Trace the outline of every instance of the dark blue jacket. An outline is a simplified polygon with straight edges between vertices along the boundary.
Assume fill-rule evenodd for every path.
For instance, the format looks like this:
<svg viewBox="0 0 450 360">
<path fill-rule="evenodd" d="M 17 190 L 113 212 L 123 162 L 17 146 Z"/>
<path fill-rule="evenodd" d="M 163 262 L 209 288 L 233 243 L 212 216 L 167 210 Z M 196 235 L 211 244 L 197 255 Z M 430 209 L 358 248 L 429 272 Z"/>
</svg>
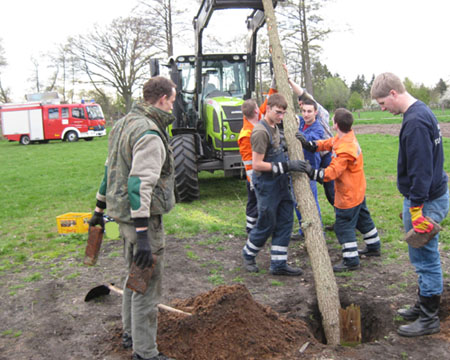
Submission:
<svg viewBox="0 0 450 360">
<path fill-rule="evenodd" d="M 303 128 L 305 124 L 303 117 L 299 116 L 300 121 L 299 130 L 305 137 L 307 141 L 313 141 L 317 140 L 324 139 L 324 131 L 323 127 L 320 122 L 316 120 L 313 124 L 303 131 Z M 321 157 L 319 152 L 314 153 L 304 150 L 304 158 L 309 161 L 313 168 L 320 168 L 321 161 Z"/>
<path fill-rule="evenodd" d="M 421 205 L 426 201 L 433 200 L 443 195 L 447 190 L 447 186 L 448 178 L 443 168 L 444 160 L 442 138 L 438 122 L 431 110 L 422 101 L 417 101 L 405 111 L 399 138 L 399 148 L 397 169 L 398 173 L 397 184 L 399 190 L 402 195 L 410 200 L 412 206 L 417 206 Z"/>
</svg>

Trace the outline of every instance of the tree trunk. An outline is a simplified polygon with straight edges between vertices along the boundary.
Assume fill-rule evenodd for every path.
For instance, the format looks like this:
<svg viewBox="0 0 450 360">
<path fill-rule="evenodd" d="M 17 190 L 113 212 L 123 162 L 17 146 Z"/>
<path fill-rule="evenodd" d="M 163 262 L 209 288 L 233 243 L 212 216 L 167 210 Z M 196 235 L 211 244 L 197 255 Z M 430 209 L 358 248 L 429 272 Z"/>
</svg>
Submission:
<svg viewBox="0 0 450 360">
<path fill-rule="evenodd" d="M 305 174 L 292 173 L 295 194 L 302 216 L 303 230 L 305 234 L 305 242 L 310 259 L 314 278 L 319 307 L 323 320 L 323 325 L 328 345 L 338 345 L 340 341 L 339 313 L 340 305 L 337 286 L 323 234 L 322 226 L 315 201 L 310 188 L 309 179 Z M 304 159 L 300 142 L 295 137 L 298 128 L 292 98 L 292 91 L 288 83 L 287 75 L 283 68 L 284 58 L 279 38 L 272 0 L 262 0 L 268 29 L 269 40 L 272 50 L 272 56 L 278 91 L 285 96 L 288 101 L 288 109 L 283 122 L 285 137 L 287 142 L 290 159 Z"/>
</svg>

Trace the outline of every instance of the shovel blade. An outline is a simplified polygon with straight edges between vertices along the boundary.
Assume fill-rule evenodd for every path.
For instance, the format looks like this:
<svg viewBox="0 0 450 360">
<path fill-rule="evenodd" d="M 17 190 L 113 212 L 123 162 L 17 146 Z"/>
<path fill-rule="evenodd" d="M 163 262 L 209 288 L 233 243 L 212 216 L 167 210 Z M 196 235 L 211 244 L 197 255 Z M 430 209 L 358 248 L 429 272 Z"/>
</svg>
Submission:
<svg viewBox="0 0 450 360">
<path fill-rule="evenodd" d="M 101 296 L 108 295 L 110 292 L 110 288 L 105 285 L 100 285 L 90 290 L 85 297 L 85 300 L 83 301 L 87 302 L 93 299 L 97 298 Z"/>
</svg>

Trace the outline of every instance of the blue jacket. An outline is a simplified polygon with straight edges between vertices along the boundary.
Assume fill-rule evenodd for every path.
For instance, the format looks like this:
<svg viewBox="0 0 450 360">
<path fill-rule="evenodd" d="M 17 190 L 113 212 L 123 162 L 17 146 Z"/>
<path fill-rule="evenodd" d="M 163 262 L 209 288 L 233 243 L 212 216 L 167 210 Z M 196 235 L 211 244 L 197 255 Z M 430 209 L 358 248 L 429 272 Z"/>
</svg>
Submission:
<svg viewBox="0 0 450 360">
<path fill-rule="evenodd" d="M 405 111 L 399 138 L 399 148 L 397 168 L 398 175 L 397 180 L 397 185 L 399 190 L 402 195 L 410 200 L 412 206 L 420 206 L 426 201 L 433 200 L 443 195 L 447 191 L 447 187 L 448 178 L 443 168 L 444 160 L 442 138 L 438 122 L 431 110 L 422 101 L 417 101 Z"/>
<path fill-rule="evenodd" d="M 304 131 L 303 130 L 305 123 L 303 117 L 299 116 L 300 121 L 299 130 L 305 137 L 307 141 L 313 141 L 323 139 L 325 138 L 325 133 L 323 127 L 320 122 L 316 120 L 315 122 Z M 314 153 L 304 150 L 304 154 L 305 160 L 309 161 L 313 168 L 320 168 L 321 161 L 321 157 L 319 152 Z"/>
</svg>

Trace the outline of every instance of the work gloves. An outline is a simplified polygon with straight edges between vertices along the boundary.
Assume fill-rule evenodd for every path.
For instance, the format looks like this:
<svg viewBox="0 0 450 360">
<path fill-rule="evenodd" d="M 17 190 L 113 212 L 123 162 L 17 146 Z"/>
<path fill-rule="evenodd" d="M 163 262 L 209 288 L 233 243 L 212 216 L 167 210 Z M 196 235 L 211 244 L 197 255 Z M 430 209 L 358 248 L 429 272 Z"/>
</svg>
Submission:
<svg viewBox="0 0 450 360">
<path fill-rule="evenodd" d="M 297 132 L 295 136 L 301 143 L 303 148 L 307 150 L 308 151 L 313 153 L 317 151 L 317 145 L 315 141 L 307 141 L 303 134 L 299 132 Z"/>
<path fill-rule="evenodd" d="M 411 216 L 412 224 L 415 232 L 420 233 L 427 233 L 431 232 L 433 228 L 433 224 L 424 217 L 422 212 L 423 206 L 422 204 L 421 206 L 417 206 L 411 207 L 409 209 Z"/>
<path fill-rule="evenodd" d="M 272 172 L 275 176 L 283 174 L 292 171 L 302 171 L 299 166 L 298 164 L 299 160 L 289 160 L 285 162 L 280 162 L 272 163 Z"/>
<path fill-rule="evenodd" d="M 103 218 L 103 213 L 95 211 L 89 222 L 89 226 L 95 227 L 96 225 L 100 225 L 104 232 L 105 227 L 104 216 Z"/>
<path fill-rule="evenodd" d="M 153 259 L 147 230 L 136 231 L 137 236 L 136 245 L 137 249 L 136 253 L 134 257 L 134 261 L 138 267 L 143 269 L 147 267 L 151 267 L 153 263 Z"/>
<path fill-rule="evenodd" d="M 299 171 L 306 173 L 310 179 L 318 182 L 321 184 L 323 184 L 324 173 L 324 169 L 322 168 L 317 169 L 313 168 L 309 162 L 301 160 L 297 160 L 298 162 Z"/>
</svg>

